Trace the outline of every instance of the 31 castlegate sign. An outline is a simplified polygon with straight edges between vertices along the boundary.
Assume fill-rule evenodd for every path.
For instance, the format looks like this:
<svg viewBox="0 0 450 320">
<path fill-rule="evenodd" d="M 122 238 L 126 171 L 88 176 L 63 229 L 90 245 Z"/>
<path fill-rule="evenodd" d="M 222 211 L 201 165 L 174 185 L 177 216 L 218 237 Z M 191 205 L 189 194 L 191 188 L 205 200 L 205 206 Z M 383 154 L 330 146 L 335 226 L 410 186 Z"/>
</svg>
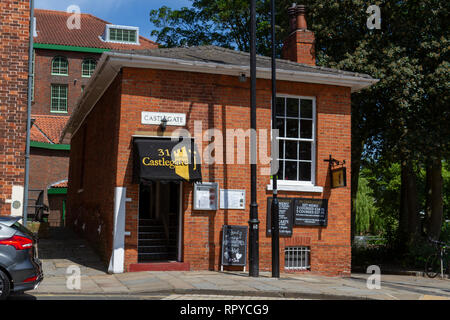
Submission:
<svg viewBox="0 0 450 320">
<path fill-rule="evenodd" d="M 156 125 L 160 125 L 164 117 L 167 121 L 166 125 L 171 126 L 185 126 L 186 124 L 186 114 L 176 113 L 170 113 L 150 112 L 142 112 L 141 115 L 141 123 L 143 124 Z"/>
</svg>

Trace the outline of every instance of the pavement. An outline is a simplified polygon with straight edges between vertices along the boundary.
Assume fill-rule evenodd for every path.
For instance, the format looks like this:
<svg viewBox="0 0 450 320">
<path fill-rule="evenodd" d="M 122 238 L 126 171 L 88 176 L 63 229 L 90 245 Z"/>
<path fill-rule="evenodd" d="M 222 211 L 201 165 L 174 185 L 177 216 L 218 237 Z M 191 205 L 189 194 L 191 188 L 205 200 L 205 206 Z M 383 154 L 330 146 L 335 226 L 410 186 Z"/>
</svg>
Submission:
<svg viewBox="0 0 450 320">
<path fill-rule="evenodd" d="M 41 239 L 39 246 L 39 254 L 44 270 L 44 280 L 38 288 L 27 293 L 35 296 L 70 295 L 82 295 L 91 297 L 118 296 L 131 298 L 142 296 L 158 297 L 162 296 L 180 299 L 185 296 L 208 300 L 217 299 L 253 298 L 270 299 L 364 299 L 387 300 L 431 300 L 450 299 L 450 279 L 430 278 L 418 276 L 391 275 L 381 273 L 379 287 L 371 289 L 370 284 L 374 284 L 369 274 L 356 273 L 348 277 L 329 277 L 306 273 L 282 273 L 279 279 L 272 278 L 270 273 L 260 272 L 260 277 L 249 277 L 248 273 L 232 271 L 176 271 L 140 272 L 117 274 L 107 274 L 104 265 L 84 240 L 78 238 L 68 230 L 53 232 L 51 239 Z"/>
</svg>

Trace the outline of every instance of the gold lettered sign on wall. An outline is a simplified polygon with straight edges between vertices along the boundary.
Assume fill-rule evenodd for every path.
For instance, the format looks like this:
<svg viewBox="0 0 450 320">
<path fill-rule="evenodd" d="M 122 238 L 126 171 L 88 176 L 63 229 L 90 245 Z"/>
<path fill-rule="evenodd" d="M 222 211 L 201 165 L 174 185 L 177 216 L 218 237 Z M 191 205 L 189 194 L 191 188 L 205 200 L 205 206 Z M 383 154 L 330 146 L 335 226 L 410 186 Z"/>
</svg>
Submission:
<svg viewBox="0 0 450 320">
<path fill-rule="evenodd" d="M 192 139 L 188 138 L 184 139 L 180 137 L 179 139 L 157 138 L 134 138 L 134 153 L 133 182 L 137 183 L 141 182 L 158 181 L 178 181 L 182 180 L 192 182 L 197 181 L 201 181 L 201 165 L 195 144 Z"/>
<path fill-rule="evenodd" d="M 331 176 L 332 188 L 346 187 L 347 186 L 346 175 L 346 168 L 344 167 L 339 167 L 341 168 L 333 169 L 331 171 Z"/>
</svg>

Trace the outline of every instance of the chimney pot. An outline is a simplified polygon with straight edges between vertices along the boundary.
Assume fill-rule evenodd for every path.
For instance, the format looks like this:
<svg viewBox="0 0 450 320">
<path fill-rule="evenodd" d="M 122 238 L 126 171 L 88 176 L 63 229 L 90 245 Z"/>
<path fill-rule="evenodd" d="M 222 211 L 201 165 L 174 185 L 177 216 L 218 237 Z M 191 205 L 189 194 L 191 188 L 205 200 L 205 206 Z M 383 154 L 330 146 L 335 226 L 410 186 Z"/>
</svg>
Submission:
<svg viewBox="0 0 450 320">
<path fill-rule="evenodd" d="M 288 12 L 290 27 L 290 34 L 284 43 L 282 51 L 282 58 L 299 63 L 301 63 L 315 66 L 315 40 L 314 33 L 307 29 L 307 24 L 305 16 L 307 8 L 303 5 L 298 5 L 294 3 L 291 7 L 288 8 Z"/>
<path fill-rule="evenodd" d="M 291 5 L 293 6 L 288 8 L 289 23 L 290 27 L 290 32 L 294 32 L 296 30 L 297 26 L 297 8 L 296 10 L 297 5 L 294 3 Z"/>
<path fill-rule="evenodd" d="M 297 5 L 296 8 L 296 12 L 297 18 L 296 16 L 297 23 L 296 28 L 298 29 L 307 30 L 307 24 L 305 16 L 306 12 L 306 6 L 302 5 Z"/>
</svg>

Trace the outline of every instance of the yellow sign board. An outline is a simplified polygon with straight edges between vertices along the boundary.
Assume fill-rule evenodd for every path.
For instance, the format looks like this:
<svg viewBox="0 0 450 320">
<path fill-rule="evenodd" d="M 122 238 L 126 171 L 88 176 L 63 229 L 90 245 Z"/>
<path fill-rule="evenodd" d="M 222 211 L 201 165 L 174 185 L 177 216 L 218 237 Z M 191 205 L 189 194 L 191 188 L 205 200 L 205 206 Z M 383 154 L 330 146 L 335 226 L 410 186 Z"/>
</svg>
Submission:
<svg viewBox="0 0 450 320">
<path fill-rule="evenodd" d="M 345 167 L 341 167 L 341 168 L 331 170 L 331 184 L 332 188 L 336 188 L 343 187 L 347 186 L 346 175 L 346 169 Z"/>
</svg>

